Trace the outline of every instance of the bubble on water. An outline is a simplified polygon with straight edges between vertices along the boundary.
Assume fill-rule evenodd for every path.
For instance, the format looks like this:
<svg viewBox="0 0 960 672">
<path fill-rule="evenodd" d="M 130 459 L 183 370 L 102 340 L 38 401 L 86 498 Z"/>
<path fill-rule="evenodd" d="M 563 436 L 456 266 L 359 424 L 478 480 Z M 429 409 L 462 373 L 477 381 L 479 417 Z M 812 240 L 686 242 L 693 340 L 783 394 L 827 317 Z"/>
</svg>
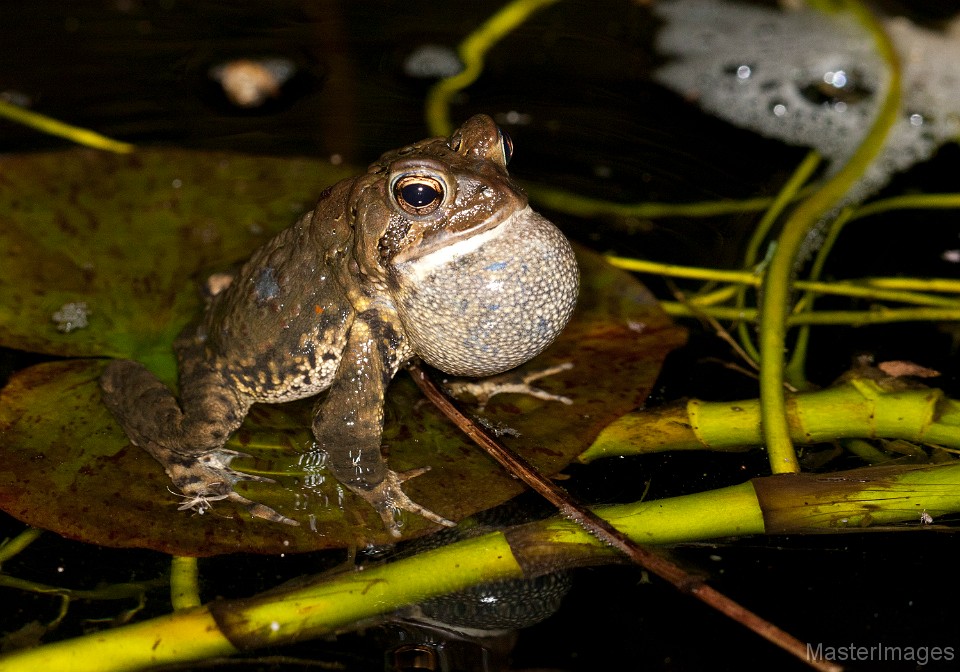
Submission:
<svg viewBox="0 0 960 672">
<path fill-rule="evenodd" d="M 653 5 L 653 10 L 666 22 L 656 40 L 659 51 L 670 58 L 654 75 L 657 81 L 685 97 L 696 101 L 704 110 L 734 124 L 782 141 L 815 149 L 829 162 L 831 171 L 837 171 L 857 149 L 875 119 L 889 84 L 889 74 L 870 33 L 848 15 L 820 13 L 809 9 L 786 11 L 714 0 L 664 0 Z M 960 135 L 960 73 L 954 64 L 960 61 L 960 42 L 942 33 L 920 28 L 902 18 L 884 20 L 884 24 L 902 59 L 903 110 L 880 153 L 846 198 L 848 202 L 861 200 L 888 182 L 891 175 L 931 156 L 938 146 Z"/>
</svg>

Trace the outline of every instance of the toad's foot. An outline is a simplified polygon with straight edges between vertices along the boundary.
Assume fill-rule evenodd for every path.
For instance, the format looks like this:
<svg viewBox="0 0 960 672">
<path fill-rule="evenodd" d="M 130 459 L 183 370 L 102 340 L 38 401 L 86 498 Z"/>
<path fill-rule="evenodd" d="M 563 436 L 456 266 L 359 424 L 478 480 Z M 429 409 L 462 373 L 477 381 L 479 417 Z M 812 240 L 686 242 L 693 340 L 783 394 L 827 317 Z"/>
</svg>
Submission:
<svg viewBox="0 0 960 672">
<path fill-rule="evenodd" d="M 201 514 L 211 509 L 213 501 L 230 500 L 244 507 L 252 516 L 275 522 L 297 526 L 298 522 L 284 516 L 267 506 L 250 500 L 235 492 L 234 485 L 239 481 L 275 482 L 271 479 L 236 471 L 229 466 L 234 458 L 249 456 L 243 453 L 223 448 L 212 450 L 197 456 L 188 456 L 165 448 L 154 443 L 146 448 L 165 468 L 174 485 L 182 492 L 185 500 L 178 509 L 196 511 Z"/>
<path fill-rule="evenodd" d="M 430 470 L 429 466 L 402 472 L 387 470 L 385 478 L 379 483 L 371 488 L 351 487 L 351 490 L 367 501 L 379 514 L 383 522 L 384 526 L 393 537 L 400 537 L 401 534 L 396 516 L 397 512 L 402 510 L 417 514 L 437 524 L 449 527 L 454 527 L 455 523 L 429 510 L 410 499 L 401 489 L 401 484 Z"/>
<path fill-rule="evenodd" d="M 458 398 L 464 394 L 468 394 L 475 399 L 481 412 L 493 396 L 504 393 L 511 393 L 522 394 L 549 401 L 556 401 L 568 405 L 574 403 L 567 397 L 553 394 L 532 386 L 531 383 L 544 377 L 554 375 L 573 368 L 573 362 L 566 362 L 559 365 L 540 370 L 523 373 L 513 371 L 479 380 L 468 380 L 446 383 L 446 387 L 451 395 Z"/>
</svg>

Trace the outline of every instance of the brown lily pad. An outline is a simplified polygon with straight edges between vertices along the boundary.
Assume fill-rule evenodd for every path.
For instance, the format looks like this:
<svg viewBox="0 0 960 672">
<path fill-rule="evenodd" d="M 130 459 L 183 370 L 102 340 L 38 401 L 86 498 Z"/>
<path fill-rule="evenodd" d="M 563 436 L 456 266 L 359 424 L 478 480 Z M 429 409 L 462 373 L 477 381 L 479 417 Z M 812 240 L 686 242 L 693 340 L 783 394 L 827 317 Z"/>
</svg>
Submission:
<svg viewBox="0 0 960 672">
<path fill-rule="evenodd" d="M 54 354 L 133 357 L 149 362 L 162 375 L 171 377 L 169 348 L 177 329 L 199 309 L 194 285 L 207 272 L 244 258 L 267 234 L 295 220 L 292 204 L 304 199 L 308 181 L 319 194 L 319 162 L 241 157 L 155 150 L 138 153 L 139 159 L 73 152 L 58 157 L 61 166 L 82 155 L 83 170 L 67 166 L 59 177 L 49 156 L 18 158 L 25 172 L 38 169 L 30 160 L 41 162 L 47 180 L 74 180 L 72 187 L 51 191 L 44 206 L 32 205 L 28 212 L 65 213 L 60 217 L 19 217 L 23 208 L 11 204 L 8 184 L 0 208 L 0 243 L 35 241 L 36 274 L 0 267 L 0 344 Z M 0 507 L 27 523 L 71 537 L 107 546 L 152 548 L 174 554 L 203 556 L 236 551 L 284 553 L 391 541 L 371 508 L 345 490 L 321 468 L 309 430 L 312 401 L 255 408 L 228 445 L 252 456 L 233 463 L 239 470 L 271 476 L 277 483 L 240 483 L 238 491 L 302 523 L 297 528 L 254 519 L 230 503 L 218 503 L 205 516 L 177 509 L 183 499 L 171 490 L 162 468 L 146 453 L 131 445 L 101 402 L 97 382 L 103 359 L 78 359 L 37 365 L 17 373 L 0 393 Z M 502 439 L 550 475 L 564 468 L 608 423 L 643 402 L 666 354 L 684 340 L 683 331 L 674 326 L 639 282 L 605 264 L 597 254 L 579 250 L 583 286 L 576 315 L 557 343 L 522 369 L 531 371 L 570 361 L 574 367 L 536 383 L 545 390 L 571 398 L 571 405 L 516 395 L 495 396 L 481 416 L 520 434 Z M 383 444 L 394 470 L 430 465 L 432 470 L 404 487 L 415 500 L 455 520 L 507 500 L 522 488 L 422 398 L 412 382 L 402 372 L 390 387 Z M 258 161 L 257 178 L 293 195 L 283 203 L 257 191 L 245 210 L 236 191 L 191 197 L 192 207 L 176 216 L 154 206 L 163 199 L 134 179 L 137 173 L 169 170 L 165 176 L 143 175 L 143 183 L 162 190 L 174 164 L 198 183 L 225 161 Z M 70 296 L 62 287 L 70 286 L 93 305 L 88 328 L 62 334 L 47 323 L 46 310 Z M 264 219 L 224 222 L 216 218 L 218 200 L 231 201 L 224 213 L 261 212 Z M 419 517 L 406 516 L 405 536 L 419 535 L 432 527 Z M 137 183 L 137 196 L 107 195 L 111 188 Z M 64 285 L 50 270 L 64 263 L 73 280 Z M 211 246 L 197 244 L 196 226 L 207 227 Z M 92 266 L 97 281 L 85 286 L 76 279 Z M 11 305 L 31 316 L 29 322 L 13 319 Z M 56 223 L 64 218 L 88 223 L 65 228 Z M 85 203 L 81 219 L 70 206 L 73 201 Z M 230 184 L 230 177 L 216 177 L 216 185 Z M 193 216 L 200 207 L 209 213 L 205 219 Z M 118 269 L 113 281 L 107 268 Z"/>
</svg>

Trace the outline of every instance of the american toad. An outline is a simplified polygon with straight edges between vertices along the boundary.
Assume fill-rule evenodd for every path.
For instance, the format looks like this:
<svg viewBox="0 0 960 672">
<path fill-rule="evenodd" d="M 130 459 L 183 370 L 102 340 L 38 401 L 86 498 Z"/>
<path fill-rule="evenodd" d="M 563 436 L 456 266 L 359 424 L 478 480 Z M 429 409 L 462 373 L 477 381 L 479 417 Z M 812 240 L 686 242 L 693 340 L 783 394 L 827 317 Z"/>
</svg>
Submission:
<svg viewBox="0 0 960 672">
<path fill-rule="evenodd" d="M 481 377 L 508 370 L 539 354 L 558 335 L 571 315 L 578 291 L 578 270 L 569 242 L 549 221 L 533 211 L 506 171 L 513 145 L 488 116 L 477 115 L 448 138 L 431 138 L 385 154 L 362 175 L 327 188 L 314 209 L 259 249 L 233 277 L 221 278 L 202 319 L 182 333 L 175 345 L 179 366 L 180 400 L 141 364 L 127 360 L 111 362 L 101 377 L 103 399 L 131 440 L 158 460 L 187 499 L 184 508 L 208 509 L 211 501 L 228 499 L 243 505 L 255 517 L 296 525 L 295 521 L 234 491 L 239 480 L 269 480 L 231 469 L 230 462 L 241 454 L 223 447 L 254 403 L 278 403 L 326 393 L 316 406 L 312 431 L 334 477 L 377 509 L 388 531 L 398 536 L 397 510 L 407 510 L 444 526 L 453 523 L 410 500 L 400 485 L 426 469 L 397 473 L 388 468 L 381 454 L 384 394 L 402 363 L 415 356 L 450 375 Z"/>
</svg>

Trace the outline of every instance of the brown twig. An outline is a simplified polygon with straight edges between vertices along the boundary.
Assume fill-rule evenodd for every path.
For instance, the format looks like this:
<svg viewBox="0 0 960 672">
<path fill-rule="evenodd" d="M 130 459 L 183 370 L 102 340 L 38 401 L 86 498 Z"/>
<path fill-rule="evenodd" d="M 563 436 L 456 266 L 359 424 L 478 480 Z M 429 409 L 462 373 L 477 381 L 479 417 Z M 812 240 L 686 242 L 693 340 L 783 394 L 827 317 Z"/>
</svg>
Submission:
<svg viewBox="0 0 960 672">
<path fill-rule="evenodd" d="M 410 364 L 411 376 L 428 399 L 465 433 L 508 471 L 556 506 L 562 515 L 576 523 L 601 541 L 621 551 L 641 567 L 667 581 L 683 592 L 693 596 L 736 621 L 816 669 L 831 672 L 840 672 L 843 668 L 830 661 L 809 657 L 806 644 L 740 605 L 666 559 L 638 545 L 605 520 L 579 504 L 562 488 L 544 476 L 525 460 L 491 436 L 480 426 L 461 411 L 427 374 L 418 361 Z"/>
</svg>

